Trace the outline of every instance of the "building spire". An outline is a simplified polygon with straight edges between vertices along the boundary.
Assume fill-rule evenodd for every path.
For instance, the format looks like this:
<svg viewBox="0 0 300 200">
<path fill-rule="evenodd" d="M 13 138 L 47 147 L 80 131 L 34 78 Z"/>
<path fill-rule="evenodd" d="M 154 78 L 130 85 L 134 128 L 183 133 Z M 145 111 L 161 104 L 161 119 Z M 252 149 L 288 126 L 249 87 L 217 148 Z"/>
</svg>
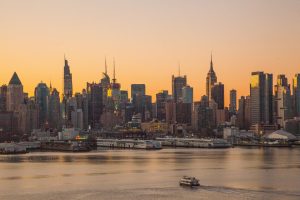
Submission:
<svg viewBox="0 0 300 200">
<path fill-rule="evenodd" d="M 49 90 L 50 88 L 50 93 L 52 93 L 52 84 L 50 79 L 50 85 Z"/>
<path fill-rule="evenodd" d="M 178 75 L 180 78 L 181 73 L 180 75 L 180 66 L 181 68 L 180 64 L 180 60 L 178 63 Z"/>
<path fill-rule="evenodd" d="M 211 51 L 211 56 L 210 67 L 210 71 L 213 71 L 213 62 L 212 53 Z"/>
<path fill-rule="evenodd" d="M 115 58 L 113 56 L 113 79 L 112 79 L 114 83 L 116 82 L 115 73 Z"/>
<path fill-rule="evenodd" d="M 107 65 L 106 56 L 105 59 L 105 74 L 107 74 Z"/>
<path fill-rule="evenodd" d="M 68 65 L 68 61 L 67 61 L 65 53 L 64 54 L 64 59 L 65 65 Z"/>
</svg>

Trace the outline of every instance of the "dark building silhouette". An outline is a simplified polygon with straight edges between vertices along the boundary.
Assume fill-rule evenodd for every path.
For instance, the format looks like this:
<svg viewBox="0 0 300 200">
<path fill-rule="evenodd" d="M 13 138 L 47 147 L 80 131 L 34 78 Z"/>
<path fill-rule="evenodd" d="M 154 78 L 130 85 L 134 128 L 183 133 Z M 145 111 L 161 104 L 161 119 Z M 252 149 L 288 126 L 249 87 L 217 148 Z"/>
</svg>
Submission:
<svg viewBox="0 0 300 200">
<path fill-rule="evenodd" d="M 70 67 L 68 63 L 68 61 L 65 57 L 64 60 L 64 64 L 65 62 L 64 69 L 64 91 L 63 96 L 67 99 L 71 97 L 72 97 L 73 93 L 72 77 L 72 73 L 70 71 Z"/>
<path fill-rule="evenodd" d="M 48 108 L 48 118 L 49 128 L 60 130 L 61 128 L 62 123 L 61 122 L 61 114 L 60 99 L 59 92 L 54 87 L 53 91 L 51 87 L 50 92 L 51 93 L 49 97 Z"/>
<path fill-rule="evenodd" d="M 216 84 L 211 88 L 211 94 L 212 100 L 214 100 L 217 104 L 218 105 L 217 108 L 220 109 L 224 109 L 224 84 L 220 83 Z"/>
<path fill-rule="evenodd" d="M 165 105 L 167 100 L 169 96 L 168 91 L 166 90 L 164 90 L 156 94 L 156 118 L 161 121 L 166 120 L 166 105 Z"/>
<path fill-rule="evenodd" d="M 89 125 L 90 125 L 92 129 L 98 129 L 102 126 L 100 126 L 100 121 L 103 110 L 103 106 L 102 102 L 103 98 L 102 95 L 103 90 L 102 89 L 101 84 L 91 83 L 87 83 L 87 87 L 88 103 L 88 113 Z"/>
<path fill-rule="evenodd" d="M 49 89 L 46 84 L 41 82 L 42 83 L 39 83 L 35 89 L 35 101 L 38 107 L 39 117 L 39 126 L 40 128 L 44 127 L 46 123 L 48 120 L 48 103 L 49 93 Z"/>
<path fill-rule="evenodd" d="M 172 79 L 172 93 L 174 101 L 177 102 L 182 101 L 182 88 L 186 86 L 187 86 L 187 79 L 186 75 L 184 76 L 180 76 L 180 73 L 179 76 L 175 77 L 173 74 Z"/>
</svg>

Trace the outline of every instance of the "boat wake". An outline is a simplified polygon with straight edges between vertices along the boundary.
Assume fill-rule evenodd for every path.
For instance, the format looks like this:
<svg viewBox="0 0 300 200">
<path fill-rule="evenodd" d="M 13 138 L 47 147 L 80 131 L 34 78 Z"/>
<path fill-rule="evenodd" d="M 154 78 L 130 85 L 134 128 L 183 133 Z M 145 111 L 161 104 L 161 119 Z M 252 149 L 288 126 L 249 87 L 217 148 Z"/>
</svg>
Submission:
<svg viewBox="0 0 300 200">
<path fill-rule="evenodd" d="M 258 189 L 237 188 L 233 187 L 219 186 L 210 186 L 202 185 L 198 188 L 201 189 L 203 189 L 209 191 L 225 193 L 261 193 L 277 195 L 286 196 L 300 197 L 300 192 L 296 191 L 295 192 L 291 191 L 276 190 L 269 188 L 271 189 L 266 188 Z"/>
</svg>

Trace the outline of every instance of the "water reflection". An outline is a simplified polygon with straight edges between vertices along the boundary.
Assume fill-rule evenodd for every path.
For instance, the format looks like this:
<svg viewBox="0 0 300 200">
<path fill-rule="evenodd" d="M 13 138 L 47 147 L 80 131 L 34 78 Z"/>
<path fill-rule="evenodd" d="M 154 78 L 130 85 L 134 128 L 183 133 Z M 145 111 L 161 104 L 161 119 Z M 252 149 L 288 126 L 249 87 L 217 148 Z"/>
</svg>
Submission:
<svg viewBox="0 0 300 200">
<path fill-rule="evenodd" d="M 177 199 L 182 195 L 194 199 L 193 192 L 197 193 L 198 197 L 204 194 L 211 195 L 216 199 L 223 198 L 224 195 L 229 194 L 237 199 L 242 195 L 258 198 L 270 198 L 282 191 L 281 197 L 299 197 L 300 193 L 298 187 L 300 183 L 300 149 L 276 148 L 265 149 L 261 148 L 252 149 L 246 148 L 220 149 L 181 149 L 164 149 L 160 151 L 110 150 L 102 150 L 86 153 L 76 153 L 34 152 L 23 155 L 0 156 L 0 195 L 12 195 L 17 199 L 20 193 L 34 194 L 38 191 L 42 198 L 51 198 L 44 194 L 56 191 L 65 199 L 78 198 L 76 188 L 86 191 L 88 190 L 91 194 L 100 193 L 109 198 L 109 193 L 115 187 L 113 199 L 119 196 L 127 199 L 131 199 L 129 194 L 133 191 L 139 191 L 141 196 L 151 193 L 160 194 L 158 198 Z M 192 192 L 178 187 L 178 179 L 184 175 L 190 175 L 198 177 L 203 186 L 198 190 Z"/>
</svg>

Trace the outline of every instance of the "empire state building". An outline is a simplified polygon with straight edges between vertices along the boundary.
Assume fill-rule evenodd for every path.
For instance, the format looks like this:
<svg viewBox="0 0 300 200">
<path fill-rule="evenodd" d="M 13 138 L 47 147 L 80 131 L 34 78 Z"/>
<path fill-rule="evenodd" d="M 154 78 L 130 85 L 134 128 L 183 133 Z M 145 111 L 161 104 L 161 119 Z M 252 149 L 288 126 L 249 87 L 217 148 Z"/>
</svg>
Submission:
<svg viewBox="0 0 300 200">
<path fill-rule="evenodd" d="M 212 88 L 217 82 L 217 77 L 213 68 L 212 54 L 211 56 L 210 69 L 207 75 L 206 80 L 206 94 L 208 98 L 209 101 L 211 101 L 212 97 L 211 90 L 212 92 Z"/>
</svg>

